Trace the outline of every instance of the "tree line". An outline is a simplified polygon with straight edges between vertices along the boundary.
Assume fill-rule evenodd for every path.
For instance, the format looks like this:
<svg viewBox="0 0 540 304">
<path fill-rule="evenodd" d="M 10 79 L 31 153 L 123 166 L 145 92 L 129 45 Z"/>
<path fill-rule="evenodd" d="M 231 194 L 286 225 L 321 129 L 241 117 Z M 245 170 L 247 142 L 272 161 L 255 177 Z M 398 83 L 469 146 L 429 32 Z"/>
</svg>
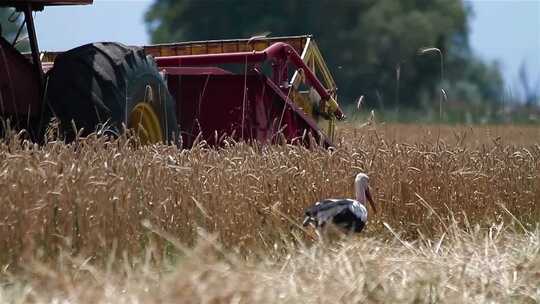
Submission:
<svg viewBox="0 0 540 304">
<path fill-rule="evenodd" d="M 236 38 L 247 38 L 262 32 L 270 32 L 270 36 L 313 34 L 338 84 L 341 104 L 351 104 L 359 95 L 364 95 L 366 102 L 373 107 L 400 108 L 422 108 L 438 99 L 441 87 L 445 87 L 446 99 L 469 104 L 498 103 L 504 92 L 504 86 L 499 67 L 494 63 L 485 62 L 473 54 L 469 42 L 469 23 L 474 11 L 469 5 L 459 0 L 308 0 L 298 1 L 282 0 L 156 0 L 145 17 L 152 41 L 156 43 L 176 41 L 202 40 Z M 427 48 L 435 48 L 440 51 L 421 52 Z M 443 57 L 443 68 L 441 72 L 440 57 L 441 53 Z"/>
</svg>

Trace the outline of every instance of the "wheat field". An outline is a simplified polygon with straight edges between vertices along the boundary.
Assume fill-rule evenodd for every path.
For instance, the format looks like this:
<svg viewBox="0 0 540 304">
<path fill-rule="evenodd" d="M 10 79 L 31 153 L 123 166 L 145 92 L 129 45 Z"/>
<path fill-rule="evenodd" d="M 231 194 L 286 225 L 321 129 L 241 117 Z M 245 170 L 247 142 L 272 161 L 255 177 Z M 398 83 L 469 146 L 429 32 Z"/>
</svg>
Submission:
<svg viewBox="0 0 540 304">
<path fill-rule="evenodd" d="M 202 142 L 189 151 L 163 145 L 139 146 L 134 138 L 122 137 L 112 142 L 91 136 L 68 145 L 52 138 L 43 146 L 32 145 L 13 133 L 0 142 L 0 302 L 69 303 L 123 302 L 250 303 L 406 302 L 425 303 L 499 302 L 534 303 L 540 301 L 540 130 L 533 126 L 486 126 L 482 127 L 378 124 L 364 125 L 349 123 L 338 128 L 335 148 L 329 150 L 286 145 L 252 145 L 227 141 L 221 149 L 211 149 Z M 359 172 L 367 172 L 379 213 L 371 216 L 368 226 L 360 236 L 319 238 L 312 230 L 301 227 L 303 209 L 317 200 L 330 197 L 353 197 L 353 176 Z"/>
</svg>

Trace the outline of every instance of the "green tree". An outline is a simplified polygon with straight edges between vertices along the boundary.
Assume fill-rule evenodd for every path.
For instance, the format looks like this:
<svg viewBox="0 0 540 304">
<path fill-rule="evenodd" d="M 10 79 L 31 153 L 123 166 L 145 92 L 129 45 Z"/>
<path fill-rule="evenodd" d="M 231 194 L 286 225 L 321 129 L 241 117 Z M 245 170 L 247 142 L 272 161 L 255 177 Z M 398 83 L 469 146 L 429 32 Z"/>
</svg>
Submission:
<svg viewBox="0 0 540 304">
<path fill-rule="evenodd" d="M 498 71 L 476 59 L 470 50 L 468 35 L 468 20 L 472 10 L 460 0 L 313 0 L 309 1 L 271 0 L 157 0 L 146 14 L 146 21 L 153 43 L 163 42 L 250 37 L 256 33 L 270 31 L 272 36 L 306 34 L 314 34 L 340 88 L 340 103 L 345 104 L 362 94 L 371 105 L 420 107 L 426 99 L 432 99 L 439 94 L 440 78 L 440 60 L 435 54 L 418 55 L 418 50 L 423 47 L 438 47 L 444 55 L 445 65 L 445 77 L 446 82 L 464 81 L 478 88 L 478 98 L 485 100 L 497 97 L 502 81 Z"/>
</svg>

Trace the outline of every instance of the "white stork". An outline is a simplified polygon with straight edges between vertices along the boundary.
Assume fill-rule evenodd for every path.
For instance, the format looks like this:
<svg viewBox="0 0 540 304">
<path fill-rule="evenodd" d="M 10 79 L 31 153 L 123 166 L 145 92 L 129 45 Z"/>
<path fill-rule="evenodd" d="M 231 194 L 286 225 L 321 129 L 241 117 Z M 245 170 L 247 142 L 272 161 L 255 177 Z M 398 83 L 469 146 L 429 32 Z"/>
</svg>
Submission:
<svg viewBox="0 0 540 304">
<path fill-rule="evenodd" d="M 361 232 L 367 222 L 368 212 L 365 205 L 367 199 L 376 214 L 377 211 L 371 195 L 368 183 L 369 177 L 363 173 L 356 174 L 354 185 L 356 194 L 356 199 L 327 199 L 317 202 L 312 206 L 305 210 L 305 218 L 302 225 L 306 226 L 312 222 L 318 228 L 323 228 L 329 221 L 337 226 L 342 228 L 349 232 Z"/>
</svg>

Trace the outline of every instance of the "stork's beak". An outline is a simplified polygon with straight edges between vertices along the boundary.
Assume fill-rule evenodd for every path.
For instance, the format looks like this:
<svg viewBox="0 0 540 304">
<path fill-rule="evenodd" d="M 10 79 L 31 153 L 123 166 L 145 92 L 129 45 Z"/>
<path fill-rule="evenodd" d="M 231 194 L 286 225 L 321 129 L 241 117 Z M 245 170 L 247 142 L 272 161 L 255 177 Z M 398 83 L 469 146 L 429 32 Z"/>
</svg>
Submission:
<svg viewBox="0 0 540 304">
<path fill-rule="evenodd" d="M 368 187 L 367 186 L 365 191 L 366 197 L 368 201 L 373 209 L 376 214 L 377 212 L 377 208 L 376 210 L 375 204 L 373 200 L 372 196 L 370 192 L 370 188 Z"/>
</svg>

